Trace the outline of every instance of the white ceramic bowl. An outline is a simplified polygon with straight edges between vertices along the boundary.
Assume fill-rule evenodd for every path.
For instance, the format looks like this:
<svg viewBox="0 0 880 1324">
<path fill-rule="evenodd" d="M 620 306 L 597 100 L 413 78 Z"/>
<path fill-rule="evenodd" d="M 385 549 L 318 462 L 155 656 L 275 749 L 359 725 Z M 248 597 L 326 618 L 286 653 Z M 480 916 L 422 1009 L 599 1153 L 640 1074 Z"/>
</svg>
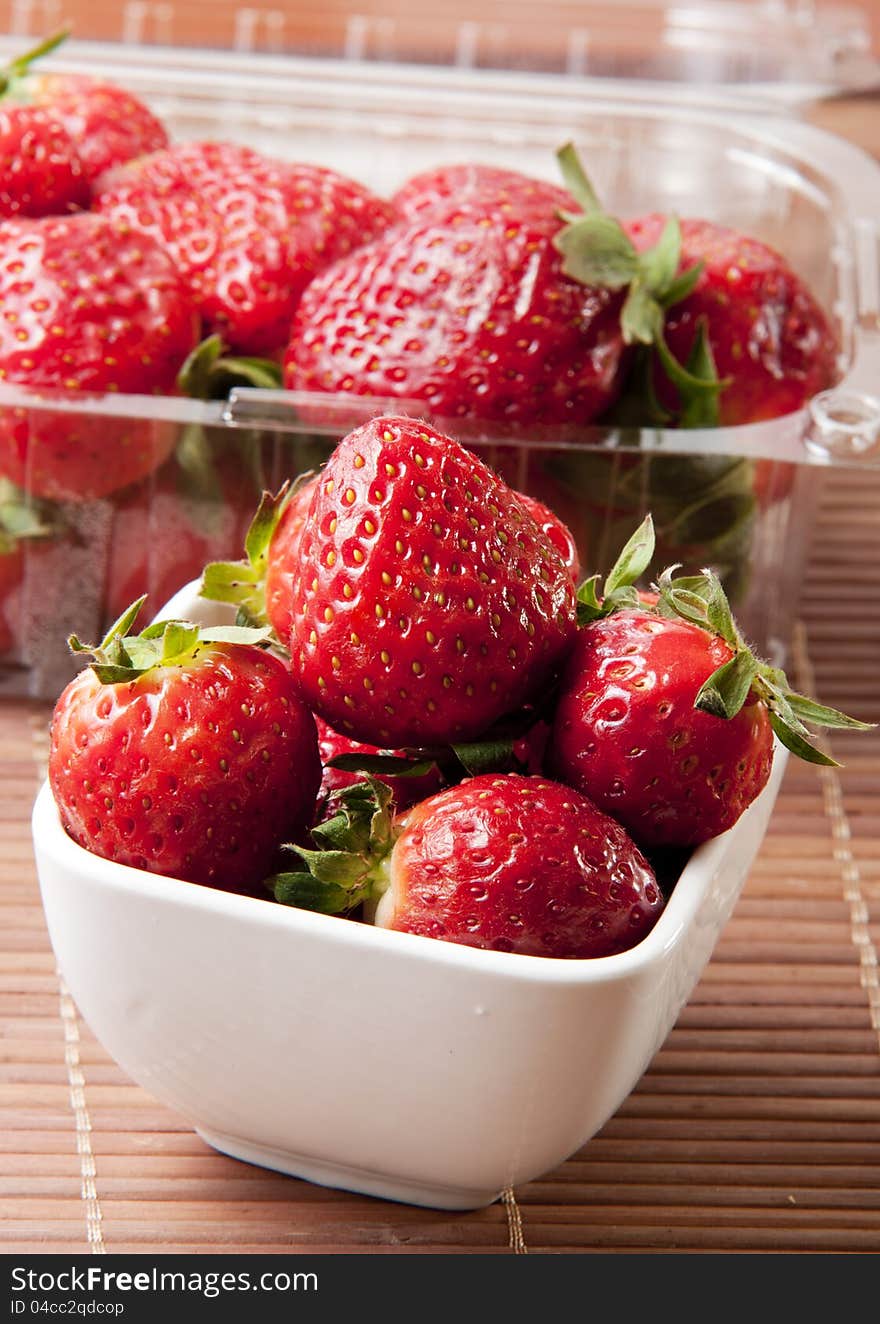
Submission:
<svg viewBox="0 0 880 1324">
<path fill-rule="evenodd" d="M 697 982 L 735 902 L 765 832 L 786 759 L 778 746 L 771 781 L 733 829 L 694 851 L 653 931 L 631 951 L 595 960 L 571 961 L 478 950 L 223 892 L 108 862 L 81 849 L 63 831 L 48 784 L 42 787 L 33 810 L 33 840 L 48 928 L 60 969 L 88 1025 L 117 1062 L 152 1095 L 185 1116 L 210 1145 L 235 1157 L 328 1185 L 435 1208 L 466 1209 L 490 1204 L 506 1186 L 539 1177 L 571 1155 L 604 1125 L 639 1080 Z M 161 614 L 217 619 L 217 609 L 199 601 L 190 585 Z"/>
</svg>

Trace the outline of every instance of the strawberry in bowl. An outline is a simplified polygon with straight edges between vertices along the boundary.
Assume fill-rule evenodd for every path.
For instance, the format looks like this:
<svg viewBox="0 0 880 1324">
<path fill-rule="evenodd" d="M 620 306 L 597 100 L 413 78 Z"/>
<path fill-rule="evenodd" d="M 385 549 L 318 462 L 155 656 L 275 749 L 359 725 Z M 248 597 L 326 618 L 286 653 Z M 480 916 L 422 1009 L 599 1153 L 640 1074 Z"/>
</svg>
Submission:
<svg viewBox="0 0 880 1324">
<path fill-rule="evenodd" d="M 281 839 L 298 834 L 311 820 L 321 774 L 314 718 L 298 698 L 286 665 L 262 646 L 259 632 L 234 629 L 204 630 L 185 622 L 161 622 L 135 637 L 126 634 L 142 604 L 140 600 L 120 618 L 98 647 L 88 649 L 72 636 L 71 648 L 94 658 L 62 691 L 52 716 L 48 777 L 66 832 L 90 852 L 122 864 L 212 886 L 243 890 L 256 888 L 271 867 Z"/>
</svg>

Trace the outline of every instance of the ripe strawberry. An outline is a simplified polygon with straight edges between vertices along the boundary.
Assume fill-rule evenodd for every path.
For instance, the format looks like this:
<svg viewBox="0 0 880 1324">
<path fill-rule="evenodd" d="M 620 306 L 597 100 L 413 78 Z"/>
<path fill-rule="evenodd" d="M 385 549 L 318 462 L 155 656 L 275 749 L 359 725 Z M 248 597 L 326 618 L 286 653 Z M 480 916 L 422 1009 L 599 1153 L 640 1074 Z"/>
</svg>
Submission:
<svg viewBox="0 0 880 1324">
<path fill-rule="evenodd" d="M 78 74 L 43 74 L 30 72 L 33 65 L 60 45 L 69 34 L 62 32 L 49 38 L 13 61 L 0 74 L 0 94 L 5 100 L 44 111 L 76 153 L 77 175 L 88 185 L 101 173 L 110 167 L 167 145 L 168 137 L 165 127 L 140 99 L 114 83 Z M 79 197 L 71 199 L 79 205 L 87 205 L 89 190 L 86 186 L 85 202 Z M 29 211 L 22 214 L 47 214 Z"/>
<path fill-rule="evenodd" d="M 177 144 L 108 173 L 97 183 L 95 209 L 162 243 L 183 276 L 208 331 L 216 332 L 236 351 L 254 354 L 279 352 L 287 344 L 292 315 L 303 290 L 319 270 L 381 232 L 393 219 L 390 205 L 353 180 L 319 166 L 278 161 L 232 142 L 194 142 Z"/>
<path fill-rule="evenodd" d="M 513 169 L 477 163 L 458 163 L 428 169 L 409 178 L 393 195 L 391 201 L 397 214 L 405 221 L 441 218 L 453 224 L 456 216 L 474 215 L 482 221 L 489 215 L 518 224 L 524 221 L 546 228 L 551 236 L 559 227 L 559 212 L 577 211 L 577 203 L 566 189 L 541 179 L 533 178 Z"/>
<path fill-rule="evenodd" d="M 34 106 L 8 105 L 0 102 L 0 159 L 5 166 L 0 183 L 0 217 L 32 217 L 64 213 L 89 207 L 90 190 L 76 147 L 63 125 L 44 110 Z"/>
<path fill-rule="evenodd" d="M 550 745 L 550 768 L 554 776 L 591 797 L 604 811 L 615 816 L 644 848 L 694 845 L 729 828 L 765 785 L 771 771 L 773 734 L 766 705 L 753 698 L 730 721 L 695 709 L 696 696 L 709 677 L 735 655 L 726 641 L 687 621 L 663 619 L 649 610 L 626 609 L 582 627 L 561 685 Z"/>
<path fill-rule="evenodd" d="M 106 218 L 83 212 L 74 216 L 7 221 L 0 224 L 0 238 L 4 259 L 0 273 L 0 381 L 41 391 L 71 393 L 85 404 L 89 395 L 116 391 L 142 394 L 173 391 L 178 368 L 195 343 L 199 329 L 180 282 L 166 255 L 150 239 L 125 232 Z M 174 447 L 175 428 L 144 420 L 123 419 L 49 409 L 29 411 L 11 406 L 0 411 L 0 472 L 34 495 L 58 500 L 95 498 L 125 486 L 157 468 Z"/>
<path fill-rule="evenodd" d="M 701 264 L 702 271 L 692 291 L 668 312 L 665 325 L 666 344 L 681 363 L 687 362 L 700 321 L 704 319 L 717 374 L 728 383 L 719 396 L 719 422 L 724 425 L 740 425 L 780 416 L 800 409 L 814 395 L 832 385 L 838 376 L 838 340 L 829 319 L 809 289 L 781 254 L 757 239 L 701 219 L 682 219 L 680 270 Z M 624 229 L 640 251 L 656 243 L 668 218 L 652 213 L 628 222 Z M 668 388 L 658 381 L 658 393 L 663 403 L 675 405 Z"/>
<path fill-rule="evenodd" d="M 164 125 L 143 101 L 115 83 L 75 74 L 34 75 L 28 90 L 35 104 L 44 106 L 63 123 L 76 145 L 87 178 L 92 185 L 108 169 L 165 147 L 168 142 L 168 133 Z"/>
<path fill-rule="evenodd" d="M 304 293 L 296 314 L 284 362 L 284 383 L 290 389 L 417 401 L 437 419 L 470 418 L 520 424 L 589 423 L 608 408 L 618 392 L 623 368 L 623 343 L 619 321 L 622 297 L 616 293 L 584 285 L 565 276 L 546 228 L 526 218 L 501 221 L 489 211 L 480 219 L 477 210 L 453 224 L 429 218 L 396 228 L 320 273 Z"/>
<path fill-rule="evenodd" d="M 65 830 L 83 847 L 115 862 L 185 880 L 236 890 L 255 888 L 271 869 L 279 843 L 300 833 L 310 821 L 321 776 L 314 719 L 298 698 L 286 665 L 254 642 L 254 632 L 200 630 L 184 622 L 161 622 L 133 638 L 125 635 L 141 603 L 136 603 L 95 651 L 70 640 L 74 651 L 94 651 L 97 661 L 82 670 L 61 694 L 53 712 L 48 776 Z"/>
<path fill-rule="evenodd" d="M 313 831 L 315 847 L 291 851 L 291 868 L 268 880 L 279 902 L 342 914 L 362 904 L 379 926 L 478 948 L 563 959 L 595 958 L 626 951 L 647 936 L 666 904 L 651 866 L 620 825 L 578 793 L 549 779 L 511 773 L 478 775 L 428 797 L 403 814 L 392 815 L 388 790 L 369 780 L 339 793 L 337 817 Z"/>
<path fill-rule="evenodd" d="M 361 741 L 382 746 L 424 746 L 472 739 L 544 690 L 568 650 L 575 628 L 574 587 L 560 556 L 512 491 L 467 449 L 416 419 L 382 416 L 355 430 L 341 441 L 323 469 L 300 542 L 300 572 L 294 586 L 291 640 L 292 663 L 307 703 L 335 728 Z"/>
<path fill-rule="evenodd" d="M 548 751 L 547 770 L 619 820 L 643 849 L 694 846 L 730 828 L 764 787 L 771 772 L 775 733 L 795 754 L 814 762 L 829 763 L 828 757 L 808 743 L 805 723 L 863 729 L 865 725 L 792 692 L 783 673 L 758 660 L 742 641 L 719 582 L 713 574 L 677 578 L 668 570 L 660 577 L 657 607 L 633 587 L 653 555 L 653 531 L 649 517 L 628 545 L 598 597 L 595 578 L 580 590 L 582 623 L 559 687 Z"/>
</svg>

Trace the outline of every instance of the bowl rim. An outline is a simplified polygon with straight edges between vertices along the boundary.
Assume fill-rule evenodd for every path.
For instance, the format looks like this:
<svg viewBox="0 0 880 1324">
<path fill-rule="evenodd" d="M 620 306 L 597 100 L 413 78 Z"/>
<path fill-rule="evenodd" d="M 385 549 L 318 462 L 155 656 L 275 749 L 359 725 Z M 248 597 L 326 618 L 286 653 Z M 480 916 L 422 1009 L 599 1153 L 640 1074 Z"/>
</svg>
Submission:
<svg viewBox="0 0 880 1324">
<path fill-rule="evenodd" d="M 271 925 L 299 935 L 374 950 L 392 958 L 416 959 L 451 969 L 466 969 L 487 977 L 528 984 L 586 985 L 626 980 L 666 961 L 690 929 L 707 890 L 728 856 L 735 855 L 752 819 L 774 803 L 787 760 L 784 748 L 776 742 L 770 777 L 759 795 L 729 830 L 695 848 L 682 870 L 655 925 L 639 943 L 622 953 L 594 958 L 555 958 L 477 948 L 424 936 L 386 929 L 338 915 L 328 915 L 278 903 L 271 899 L 233 893 L 114 862 L 94 854 L 75 842 L 65 830 L 47 777 L 34 801 L 30 825 L 42 888 L 51 870 L 70 876 L 89 876 L 101 886 L 166 905 L 184 907 L 258 926 Z"/>
</svg>

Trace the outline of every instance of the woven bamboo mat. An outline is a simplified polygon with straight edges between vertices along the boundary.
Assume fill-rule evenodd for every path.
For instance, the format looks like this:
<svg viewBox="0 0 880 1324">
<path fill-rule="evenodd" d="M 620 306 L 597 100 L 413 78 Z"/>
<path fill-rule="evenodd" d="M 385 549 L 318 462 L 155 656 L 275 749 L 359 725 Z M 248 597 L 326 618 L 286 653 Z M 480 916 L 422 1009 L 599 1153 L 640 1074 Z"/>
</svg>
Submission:
<svg viewBox="0 0 880 1324">
<path fill-rule="evenodd" d="M 124 1075 L 97 1044 L 57 976 L 43 921 L 30 847 L 28 817 L 45 747 L 46 706 L 8 703 L 0 707 L 0 905 L 0 1246 L 5 1252 L 308 1253 L 880 1252 L 880 735 L 834 739 L 834 751 L 846 764 L 839 773 L 791 764 L 760 855 L 704 976 L 640 1084 L 598 1136 L 562 1167 L 475 1214 L 437 1213 L 321 1188 L 221 1157 Z M 880 475 L 828 475 L 818 514 L 793 673 L 801 688 L 868 720 L 880 716 L 880 621 L 876 605 L 880 543 Z"/>
</svg>

